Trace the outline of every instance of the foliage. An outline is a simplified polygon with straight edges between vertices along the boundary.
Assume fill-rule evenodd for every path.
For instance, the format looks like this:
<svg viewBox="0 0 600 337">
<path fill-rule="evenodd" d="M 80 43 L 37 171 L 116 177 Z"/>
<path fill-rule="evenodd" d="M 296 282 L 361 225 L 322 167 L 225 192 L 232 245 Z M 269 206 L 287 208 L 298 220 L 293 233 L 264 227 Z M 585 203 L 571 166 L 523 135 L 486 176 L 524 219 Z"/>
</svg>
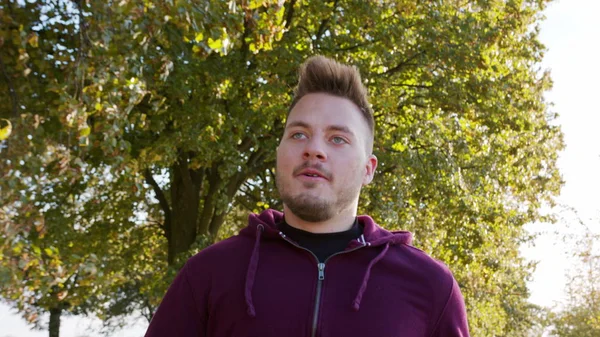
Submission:
<svg viewBox="0 0 600 337">
<path fill-rule="evenodd" d="M 598 249 L 598 243 L 600 239 L 600 235 L 587 229 L 585 233 L 574 246 L 575 248 L 573 255 L 577 260 L 570 272 L 569 279 L 567 286 L 567 297 L 566 302 L 563 308 L 550 314 L 549 319 L 549 323 L 553 326 L 552 333 L 558 337 L 594 337 L 600 335 L 600 253 Z"/>
<path fill-rule="evenodd" d="M 40 179 L 63 179 L 64 189 L 78 181 L 79 191 L 61 194 L 79 202 L 65 205 L 56 222 L 56 235 L 85 235 L 89 250 L 98 248 L 103 267 L 132 282 L 120 282 L 118 277 L 107 277 L 98 294 L 84 295 L 105 319 L 145 308 L 149 317 L 181 261 L 211 241 L 233 233 L 245 220 L 244 212 L 281 207 L 274 185 L 274 151 L 283 127 L 298 65 L 309 55 L 324 54 L 359 67 L 371 94 L 378 129 L 375 150 L 381 164 L 374 183 L 364 191 L 360 209 L 387 227 L 408 229 L 416 233 L 416 244 L 451 266 L 466 296 L 473 336 L 521 336 L 531 324 L 535 309 L 525 302 L 528 294 L 525 283 L 533 267 L 519 256 L 519 244 L 530 239 L 521 226 L 526 223 L 545 219 L 539 208 L 558 193 L 561 183 L 556 166 L 557 153 L 563 146 L 561 133 L 542 96 L 551 84 L 548 74 L 538 68 L 544 49 L 537 39 L 540 14 L 547 0 L 463 1 L 269 1 L 100 1 L 96 0 L 20 2 L 6 0 L 0 7 L 0 64 L 4 80 L 0 84 L 0 118 L 9 121 L 13 132 L 1 142 L 0 185 L 4 215 L 1 226 L 28 247 L 43 244 L 28 241 L 25 233 L 36 232 L 33 217 L 15 217 L 26 209 L 39 218 L 48 218 L 51 207 L 39 195 L 20 191 L 44 189 Z M 7 241 L 3 261 L 13 258 L 14 241 Z M 98 235 L 81 234 L 72 228 L 87 228 Z M 61 256 L 61 261 L 70 266 L 79 263 Z M 59 239 L 60 251 L 70 252 Z"/>
</svg>

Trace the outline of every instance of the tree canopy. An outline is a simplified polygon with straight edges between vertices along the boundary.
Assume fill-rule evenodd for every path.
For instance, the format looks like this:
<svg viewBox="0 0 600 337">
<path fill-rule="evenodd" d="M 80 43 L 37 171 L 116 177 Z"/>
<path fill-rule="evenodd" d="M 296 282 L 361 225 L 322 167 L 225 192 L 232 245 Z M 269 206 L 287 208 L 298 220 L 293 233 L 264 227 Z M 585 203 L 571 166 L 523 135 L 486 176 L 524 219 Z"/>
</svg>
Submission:
<svg viewBox="0 0 600 337">
<path fill-rule="evenodd" d="M 181 262 L 201 248 L 243 226 L 248 212 L 281 207 L 274 185 L 275 148 L 283 129 L 298 66 L 310 55 L 321 54 L 358 67 L 369 90 L 376 120 L 374 152 L 381 162 L 374 181 L 362 194 L 359 212 L 368 213 L 386 228 L 413 230 L 417 246 L 450 265 L 464 293 L 473 336 L 523 336 L 534 317 L 525 282 L 533 268 L 519 254 L 519 244 L 531 239 L 522 228 L 527 223 L 545 219 L 540 206 L 552 203 L 562 184 L 555 162 L 563 146 L 562 135 L 542 94 L 552 86 L 549 74 L 539 68 L 544 49 L 538 40 L 538 26 L 546 0 L 417 1 L 399 0 L 269 1 L 134 1 L 64 0 L 20 1 L 4 0 L 0 5 L 0 128 L 0 219 L 4 237 L 0 263 L 6 282 L 0 288 L 2 296 L 26 311 L 19 303 L 30 303 L 43 310 L 51 310 L 41 299 L 56 296 L 71 285 L 82 291 L 63 307 L 95 313 L 106 319 L 139 309 L 149 318 Z"/>
</svg>

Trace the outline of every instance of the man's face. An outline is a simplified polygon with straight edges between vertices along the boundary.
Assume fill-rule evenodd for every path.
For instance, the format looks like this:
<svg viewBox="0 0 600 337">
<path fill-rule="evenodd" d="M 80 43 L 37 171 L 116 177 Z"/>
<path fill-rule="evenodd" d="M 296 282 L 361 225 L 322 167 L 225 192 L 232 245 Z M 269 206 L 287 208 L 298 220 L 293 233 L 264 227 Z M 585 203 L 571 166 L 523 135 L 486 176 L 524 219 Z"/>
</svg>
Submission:
<svg viewBox="0 0 600 337">
<path fill-rule="evenodd" d="M 305 96 L 299 100 L 289 114 L 283 136 L 277 151 L 276 183 L 283 202 L 287 209 L 304 221 L 315 222 L 325 221 L 343 212 L 355 212 L 361 187 L 371 182 L 377 163 L 376 156 L 370 155 L 371 133 L 358 107 L 348 99 L 321 93 L 313 93 Z"/>
</svg>

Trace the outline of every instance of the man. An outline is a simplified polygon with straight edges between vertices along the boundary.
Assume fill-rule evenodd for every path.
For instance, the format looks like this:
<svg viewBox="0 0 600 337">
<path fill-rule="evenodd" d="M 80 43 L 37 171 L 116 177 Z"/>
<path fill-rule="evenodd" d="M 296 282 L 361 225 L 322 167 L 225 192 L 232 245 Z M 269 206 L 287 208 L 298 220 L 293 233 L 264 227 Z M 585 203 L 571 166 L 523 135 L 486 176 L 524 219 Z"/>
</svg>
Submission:
<svg viewBox="0 0 600 337">
<path fill-rule="evenodd" d="M 462 337 L 469 336 L 463 299 L 456 281 L 446 267 L 410 245 L 411 235 L 407 232 L 390 232 L 380 227 L 368 216 L 356 216 L 360 189 L 372 181 L 378 161 L 372 153 L 374 133 L 373 114 L 357 69 L 317 55 L 309 59 L 301 68 L 299 81 L 277 152 L 276 181 L 283 204 L 283 213 L 271 210 L 249 216 L 249 224 L 238 235 L 210 246 L 191 258 L 182 269 L 169 289 L 148 328 L 146 337 L 169 336 L 250 336 L 254 337 L 311 336 L 345 336 Z"/>
</svg>

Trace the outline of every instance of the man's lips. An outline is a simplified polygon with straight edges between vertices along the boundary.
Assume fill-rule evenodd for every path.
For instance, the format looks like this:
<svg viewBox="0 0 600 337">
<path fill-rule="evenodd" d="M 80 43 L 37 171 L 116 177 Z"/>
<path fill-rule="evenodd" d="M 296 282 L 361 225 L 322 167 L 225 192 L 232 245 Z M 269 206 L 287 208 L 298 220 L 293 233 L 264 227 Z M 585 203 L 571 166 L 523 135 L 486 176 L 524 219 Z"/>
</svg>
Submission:
<svg viewBox="0 0 600 337">
<path fill-rule="evenodd" d="M 322 179 L 329 180 L 329 178 L 327 174 L 315 169 L 309 169 L 311 168 L 307 169 L 304 169 L 297 173 L 296 176 L 305 177 L 309 178 L 310 179 Z"/>
</svg>

